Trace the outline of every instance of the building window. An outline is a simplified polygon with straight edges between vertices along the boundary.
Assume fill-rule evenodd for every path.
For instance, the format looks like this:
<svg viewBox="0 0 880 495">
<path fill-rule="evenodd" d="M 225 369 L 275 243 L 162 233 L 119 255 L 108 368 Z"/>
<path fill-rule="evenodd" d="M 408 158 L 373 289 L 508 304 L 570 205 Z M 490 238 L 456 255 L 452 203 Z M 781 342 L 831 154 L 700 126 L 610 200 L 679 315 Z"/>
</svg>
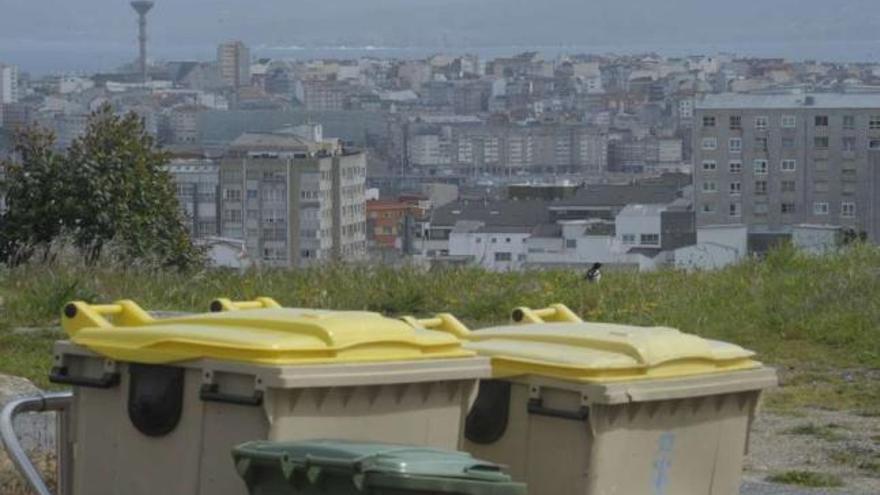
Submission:
<svg viewBox="0 0 880 495">
<path fill-rule="evenodd" d="M 717 150 L 717 138 L 713 137 L 707 137 L 702 139 L 702 150 Z"/>
<path fill-rule="evenodd" d="M 702 184 L 702 192 L 707 193 L 713 193 L 717 192 L 717 183 L 714 181 L 704 181 Z"/>
<path fill-rule="evenodd" d="M 566 239 L 565 244 L 567 249 L 576 249 L 577 247 L 577 240 L 575 239 Z"/>
<path fill-rule="evenodd" d="M 710 203 L 703 203 L 702 208 L 702 213 L 706 214 L 710 214 L 715 212 L 715 208 L 714 204 Z"/>
<path fill-rule="evenodd" d="M 757 216 L 766 216 L 769 210 L 767 203 L 755 203 L 753 206 L 753 213 Z"/>
<path fill-rule="evenodd" d="M 741 193 L 741 182 L 737 181 L 735 182 L 731 182 L 729 186 L 730 191 L 730 195 L 740 195 Z"/>
<path fill-rule="evenodd" d="M 841 217 L 847 218 L 851 218 L 855 217 L 856 208 L 856 204 L 853 202 L 841 202 Z"/>
<path fill-rule="evenodd" d="M 729 117 L 729 126 L 730 130 L 742 130 L 742 117 L 738 115 L 734 115 Z"/>
<path fill-rule="evenodd" d="M 512 254 L 508 252 L 496 252 L 494 255 L 494 260 L 497 262 L 511 261 L 512 259 Z"/>
<path fill-rule="evenodd" d="M 880 150 L 880 139 L 869 139 L 868 148 L 871 150 Z"/>
<path fill-rule="evenodd" d="M 643 245 L 653 245 L 651 246 L 659 245 L 659 234 L 640 234 L 640 244 Z"/>
<path fill-rule="evenodd" d="M 702 162 L 702 167 L 704 171 L 715 171 L 717 168 L 717 162 L 713 160 L 706 160 Z"/>
<path fill-rule="evenodd" d="M 713 116 L 704 116 L 703 119 L 703 127 L 715 127 L 716 123 L 716 118 Z"/>
<path fill-rule="evenodd" d="M 754 162 L 754 173 L 757 175 L 766 175 L 768 172 L 768 161 L 764 159 L 755 159 Z"/>
<path fill-rule="evenodd" d="M 781 126 L 784 128 L 795 128 L 797 121 L 796 117 L 792 115 L 784 115 L 781 120 Z"/>
<path fill-rule="evenodd" d="M 767 181 L 756 181 L 755 184 L 755 195 L 759 195 L 762 196 L 767 195 L 768 188 L 768 184 Z"/>
<path fill-rule="evenodd" d="M 843 116 L 843 129 L 847 130 L 851 130 L 855 129 L 855 117 L 851 115 L 847 115 Z"/>
<path fill-rule="evenodd" d="M 821 180 L 816 180 L 818 181 L 814 181 L 814 192 L 821 193 L 827 193 L 829 190 L 829 184 L 827 181 Z"/>
<path fill-rule="evenodd" d="M 791 149 L 795 147 L 795 140 L 792 138 L 782 138 L 782 140 L 781 144 L 784 149 Z"/>
<path fill-rule="evenodd" d="M 742 162 L 740 161 L 730 161 L 729 164 L 729 172 L 734 174 L 738 174 L 741 173 L 742 169 Z"/>
<path fill-rule="evenodd" d="M 729 216 L 732 217 L 741 217 L 741 203 L 730 203 L 729 208 Z"/>
<path fill-rule="evenodd" d="M 224 199 L 227 201 L 241 201 L 241 190 L 232 188 L 226 188 L 224 192 Z"/>
<path fill-rule="evenodd" d="M 633 234 L 623 234 L 622 237 L 622 243 L 625 245 L 631 245 L 635 244 L 635 235 Z"/>
<path fill-rule="evenodd" d="M 816 115 L 814 119 L 814 123 L 816 127 L 827 127 L 829 124 L 829 117 L 826 115 Z"/>
<path fill-rule="evenodd" d="M 786 159 L 781 161 L 781 170 L 784 172 L 792 172 L 796 170 L 796 160 L 792 159 Z"/>
<path fill-rule="evenodd" d="M 769 118 L 765 116 L 760 116 L 755 118 L 755 128 L 759 130 L 764 130 L 768 128 L 769 126 Z"/>
<path fill-rule="evenodd" d="M 872 130 L 880 130 L 880 115 L 874 115 L 870 117 L 869 122 L 869 129 Z"/>
<path fill-rule="evenodd" d="M 732 153 L 737 153 L 741 152 L 742 148 L 742 138 L 729 138 L 729 151 Z"/>
<path fill-rule="evenodd" d="M 781 184 L 781 191 L 784 192 L 795 192 L 796 190 L 796 182 L 794 181 L 782 181 Z"/>
<path fill-rule="evenodd" d="M 829 138 L 827 137 L 815 137 L 814 140 L 814 148 L 817 149 L 828 149 L 829 147 Z"/>
<path fill-rule="evenodd" d="M 829 204 L 826 202 L 815 202 L 813 206 L 813 211 L 814 215 L 820 216 L 824 215 L 828 215 L 829 211 Z"/>
<path fill-rule="evenodd" d="M 242 215 L 240 209 L 229 209 L 224 211 L 224 218 L 226 222 L 232 222 L 237 223 L 242 221 Z"/>
<path fill-rule="evenodd" d="M 764 153 L 768 152 L 768 138 L 764 137 L 759 137 L 755 139 L 755 149 L 760 152 L 764 152 Z"/>
<path fill-rule="evenodd" d="M 857 187 L 857 182 L 846 181 L 842 183 L 842 194 L 850 196 L 855 194 Z"/>
<path fill-rule="evenodd" d="M 850 152 L 855 151 L 856 147 L 856 137 L 844 137 L 842 140 L 842 147 L 843 151 Z"/>
<path fill-rule="evenodd" d="M 781 206 L 781 213 L 784 214 L 794 214 L 795 212 L 795 203 L 789 203 L 791 202 L 787 203 L 782 203 Z"/>
</svg>

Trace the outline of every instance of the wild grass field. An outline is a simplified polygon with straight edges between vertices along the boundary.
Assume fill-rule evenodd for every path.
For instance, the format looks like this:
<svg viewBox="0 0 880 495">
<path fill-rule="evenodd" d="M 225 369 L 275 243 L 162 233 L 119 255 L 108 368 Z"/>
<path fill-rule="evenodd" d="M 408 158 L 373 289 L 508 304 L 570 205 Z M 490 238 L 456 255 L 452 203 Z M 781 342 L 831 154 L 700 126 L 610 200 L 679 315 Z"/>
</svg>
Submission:
<svg viewBox="0 0 880 495">
<path fill-rule="evenodd" d="M 786 386 L 771 396 L 770 407 L 814 406 L 854 409 L 876 409 L 880 403 L 880 386 L 874 374 L 880 363 L 880 248 L 860 245 L 818 258 L 783 247 L 760 260 L 750 260 L 717 272 L 688 272 L 667 269 L 649 273 L 607 271 L 600 284 L 588 284 L 578 271 L 530 271 L 514 273 L 492 273 L 476 268 L 430 270 L 342 264 L 302 270 L 256 270 L 245 273 L 215 270 L 185 273 L 132 266 L 88 266 L 73 262 L 27 265 L 0 271 L 0 372 L 25 376 L 44 386 L 60 310 L 66 302 L 80 299 L 96 303 L 131 298 L 149 310 L 207 311 L 210 300 L 221 296 L 241 300 L 270 295 L 286 306 L 371 310 L 394 316 L 450 312 L 474 327 L 506 322 L 513 307 L 520 306 L 540 307 L 562 301 L 588 320 L 644 325 L 665 325 L 704 336 L 733 342 L 757 351 L 761 359 L 779 368 Z"/>
</svg>

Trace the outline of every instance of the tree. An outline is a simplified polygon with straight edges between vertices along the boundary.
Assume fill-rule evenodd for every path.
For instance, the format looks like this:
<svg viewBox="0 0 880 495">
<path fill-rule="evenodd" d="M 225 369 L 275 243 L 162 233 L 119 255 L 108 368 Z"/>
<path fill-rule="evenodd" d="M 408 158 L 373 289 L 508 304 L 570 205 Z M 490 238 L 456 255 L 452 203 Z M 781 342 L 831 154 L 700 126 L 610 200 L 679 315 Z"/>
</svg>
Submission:
<svg viewBox="0 0 880 495">
<path fill-rule="evenodd" d="M 31 129 L 19 136 L 16 149 L 21 161 L 8 167 L 7 211 L 2 218 L 3 255 L 7 261 L 18 262 L 29 258 L 61 235 L 69 235 L 89 263 L 97 262 L 106 246 L 111 243 L 119 245 L 125 257 L 132 260 L 147 259 L 168 266 L 186 268 L 202 262 L 201 251 L 193 245 L 180 213 L 171 178 L 162 168 L 168 161 L 168 155 L 156 149 L 153 138 L 146 133 L 141 119 L 135 114 L 116 115 L 108 104 L 91 114 L 85 134 L 74 141 L 63 155 L 51 150 L 55 139 L 45 131 Z"/>
</svg>

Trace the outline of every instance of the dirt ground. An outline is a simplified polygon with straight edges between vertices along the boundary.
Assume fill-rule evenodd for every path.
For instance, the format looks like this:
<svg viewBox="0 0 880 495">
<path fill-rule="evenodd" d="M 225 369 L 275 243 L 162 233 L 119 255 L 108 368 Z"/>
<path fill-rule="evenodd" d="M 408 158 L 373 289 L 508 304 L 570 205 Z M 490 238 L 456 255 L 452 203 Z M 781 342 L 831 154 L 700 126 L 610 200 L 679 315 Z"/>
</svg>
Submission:
<svg viewBox="0 0 880 495">
<path fill-rule="evenodd" d="M 763 411 L 753 425 L 749 452 L 745 466 L 745 478 L 753 480 L 765 480 L 769 475 L 790 471 L 808 471 L 838 476 L 844 485 L 836 490 L 825 490 L 831 493 L 880 494 L 880 416 L 868 416 L 847 412 L 812 409 L 802 409 L 783 415 Z"/>
</svg>

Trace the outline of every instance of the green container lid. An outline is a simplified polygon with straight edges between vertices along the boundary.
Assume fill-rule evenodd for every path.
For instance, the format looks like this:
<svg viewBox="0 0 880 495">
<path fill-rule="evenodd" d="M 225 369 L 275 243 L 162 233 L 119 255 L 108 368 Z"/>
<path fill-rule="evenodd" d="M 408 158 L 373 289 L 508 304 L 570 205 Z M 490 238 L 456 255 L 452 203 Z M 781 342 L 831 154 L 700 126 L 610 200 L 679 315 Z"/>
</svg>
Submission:
<svg viewBox="0 0 880 495">
<path fill-rule="evenodd" d="M 516 483 L 495 464 L 478 460 L 466 453 L 413 446 L 328 440 L 277 442 L 259 441 L 242 444 L 232 451 L 238 473 L 246 482 L 253 495 L 284 494 L 334 494 L 424 492 L 475 495 L 526 495 L 525 484 Z"/>
</svg>

